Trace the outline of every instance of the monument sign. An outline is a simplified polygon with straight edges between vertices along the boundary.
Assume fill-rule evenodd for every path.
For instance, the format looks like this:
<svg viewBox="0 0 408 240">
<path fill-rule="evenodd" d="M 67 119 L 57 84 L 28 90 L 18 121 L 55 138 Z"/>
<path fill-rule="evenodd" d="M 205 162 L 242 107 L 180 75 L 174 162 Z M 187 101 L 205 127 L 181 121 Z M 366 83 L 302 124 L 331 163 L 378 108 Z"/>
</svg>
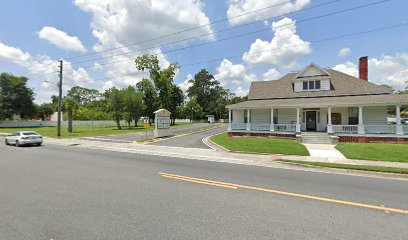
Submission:
<svg viewBox="0 0 408 240">
<path fill-rule="evenodd" d="M 171 135 L 170 126 L 170 114 L 172 113 L 165 109 L 160 109 L 156 111 L 155 112 L 155 125 L 154 136 L 155 138 L 169 136 Z"/>
</svg>

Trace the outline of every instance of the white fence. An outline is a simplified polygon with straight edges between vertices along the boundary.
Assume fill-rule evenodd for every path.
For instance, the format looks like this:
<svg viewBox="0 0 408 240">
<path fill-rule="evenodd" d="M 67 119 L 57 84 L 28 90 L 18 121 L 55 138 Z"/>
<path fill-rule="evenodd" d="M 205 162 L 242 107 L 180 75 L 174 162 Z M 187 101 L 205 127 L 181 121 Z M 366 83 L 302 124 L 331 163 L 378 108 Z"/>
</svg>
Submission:
<svg viewBox="0 0 408 240">
<path fill-rule="evenodd" d="M 394 125 L 365 125 L 365 131 L 366 133 L 379 134 L 395 134 L 396 132 L 396 126 Z"/>
<path fill-rule="evenodd" d="M 356 125 L 332 125 L 333 132 L 338 133 L 357 133 L 358 131 L 358 126 Z"/>
<path fill-rule="evenodd" d="M 57 121 L 2 121 L 4 122 L 0 122 L 0 128 L 8 128 L 29 127 L 56 127 L 57 125 Z M 95 126 L 100 125 L 98 126 L 107 125 L 116 125 L 115 121 L 104 120 L 106 121 L 73 121 L 73 126 Z M 179 122 L 188 122 L 191 120 L 187 119 L 176 119 L 176 123 Z M 68 121 L 62 121 L 61 124 L 62 126 L 66 126 L 68 125 Z M 127 121 L 120 121 L 121 125 L 127 125 Z M 143 121 L 139 120 L 137 124 L 143 124 Z"/>
</svg>

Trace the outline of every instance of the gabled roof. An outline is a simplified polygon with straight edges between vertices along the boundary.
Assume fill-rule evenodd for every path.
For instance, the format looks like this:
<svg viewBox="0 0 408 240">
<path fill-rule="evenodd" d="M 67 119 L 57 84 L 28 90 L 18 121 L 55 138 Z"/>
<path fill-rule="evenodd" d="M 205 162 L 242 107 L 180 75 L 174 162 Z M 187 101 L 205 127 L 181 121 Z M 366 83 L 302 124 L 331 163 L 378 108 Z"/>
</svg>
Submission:
<svg viewBox="0 0 408 240">
<path fill-rule="evenodd" d="M 314 63 L 310 63 L 305 69 L 297 74 L 294 78 L 294 80 L 300 78 L 311 77 L 309 76 L 304 76 L 305 73 L 309 70 L 313 68 L 316 68 L 321 74 L 317 76 L 330 76 L 330 73 L 323 68 Z"/>
<path fill-rule="evenodd" d="M 252 82 L 249 92 L 248 99 L 265 99 L 288 98 L 320 97 L 325 96 L 346 96 L 361 95 L 384 94 L 389 94 L 393 91 L 387 87 L 378 85 L 332 69 L 325 69 L 330 76 L 331 87 L 330 90 L 295 92 L 293 80 L 300 72 L 293 72 L 287 74 L 278 80 Z"/>
</svg>

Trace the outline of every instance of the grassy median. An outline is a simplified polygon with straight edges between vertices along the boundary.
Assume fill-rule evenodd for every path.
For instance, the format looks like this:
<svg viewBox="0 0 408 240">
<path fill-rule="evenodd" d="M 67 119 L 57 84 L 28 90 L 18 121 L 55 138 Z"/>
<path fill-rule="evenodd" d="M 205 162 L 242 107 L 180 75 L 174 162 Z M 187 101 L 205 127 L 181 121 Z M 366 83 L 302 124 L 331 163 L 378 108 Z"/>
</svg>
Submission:
<svg viewBox="0 0 408 240">
<path fill-rule="evenodd" d="M 372 160 L 379 161 L 402 162 L 408 162 L 408 144 L 400 144 L 378 143 L 341 143 L 336 146 L 336 149 L 340 151 L 345 156 L 350 159 Z"/>
<path fill-rule="evenodd" d="M 227 133 L 223 133 L 214 136 L 209 139 L 219 145 L 229 150 L 234 151 L 257 153 L 280 154 L 294 155 L 309 156 L 309 152 L 307 151 L 306 147 L 298 143 L 294 140 L 273 138 L 251 137 L 238 137 L 228 138 Z"/>
<path fill-rule="evenodd" d="M 73 126 L 73 132 L 71 133 L 67 131 L 67 126 L 61 126 L 61 137 L 66 138 L 79 137 L 94 136 L 107 135 L 122 134 L 146 131 L 140 123 L 138 127 L 131 126 L 130 129 L 127 125 L 123 125 L 121 130 L 117 130 L 116 125 L 108 125 L 100 126 L 102 125 L 92 126 Z M 29 127 L 27 128 L 0 128 L 0 132 L 5 133 L 9 133 L 21 131 L 35 131 L 44 136 L 49 137 L 57 137 L 57 127 Z M 186 123 L 177 123 L 170 128 L 192 125 L 190 123 Z M 154 130 L 154 124 L 147 129 L 148 130 Z"/>
<path fill-rule="evenodd" d="M 385 167 L 377 166 L 360 165 L 344 164 L 329 163 L 319 162 L 299 161 L 293 160 L 277 160 L 281 162 L 292 163 L 293 163 L 305 165 L 316 166 L 320 167 L 337 168 L 343 169 L 358 170 L 370 171 L 379 172 L 395 173 L 402 174 L 408 174 L 408 169 L 406 168 Z"/>
</svg>

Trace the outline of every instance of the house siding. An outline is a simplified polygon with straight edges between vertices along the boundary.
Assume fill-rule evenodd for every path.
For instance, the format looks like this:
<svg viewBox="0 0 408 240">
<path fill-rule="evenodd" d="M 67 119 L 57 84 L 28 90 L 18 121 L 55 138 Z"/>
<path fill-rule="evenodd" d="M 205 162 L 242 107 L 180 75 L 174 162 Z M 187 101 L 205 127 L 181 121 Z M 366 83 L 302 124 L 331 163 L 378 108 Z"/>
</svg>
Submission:
<svg viewBox="0 0 408 240">
<path fill-rule="evenodd" d="M 269 109 L 255 109 L 251 111 L 251 123 L 264 124 L 270 123 L 271 119 L 270 120 L 271 114 L 271 110 Z"/>
<path fill-rule="evenodd" d="M 363 107 L 363 123 L 366 125 L 386 125 L 387 123 L 387 110 L 386 106 L 378 106 L 374 107 Z"/>
<path fill-rule="evenodd" d="M 324 80 L 321 80 L 321 90 L 330 90 L 330 80 L 328 79 Z"/>
<path fill-rule="evenodd" d="M 293 109 L 278 109 L 278 123 L 281 124 L 295 124 L 296 122 L 296 109 L 292 108 Z"/>
<path fill-rule="evenodd" d="M 244 110 L 232 110 L 232 113 L 233 117 L 232 115 L 233 121 L 231 122 L 236 123 L 244 123 Z"/>
</svg>

